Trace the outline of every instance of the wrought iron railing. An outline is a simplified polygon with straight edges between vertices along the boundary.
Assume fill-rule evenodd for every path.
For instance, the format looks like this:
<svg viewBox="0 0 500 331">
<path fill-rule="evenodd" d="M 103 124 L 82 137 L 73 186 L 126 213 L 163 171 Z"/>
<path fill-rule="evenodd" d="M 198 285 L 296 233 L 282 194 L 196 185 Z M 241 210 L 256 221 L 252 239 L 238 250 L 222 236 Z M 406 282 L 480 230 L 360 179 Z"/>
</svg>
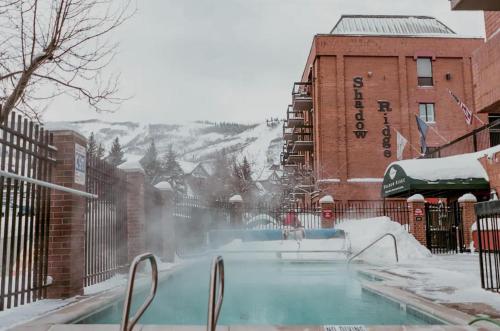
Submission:
<svg viewBox="0 0 500 331">
<path fill-rule="evenodd" d="M 50 182 L 55 158 L 56 149 L 52 146 L 53 139 L 51 134 L 38 125 L 19 115 L 12 113 L 7 123 L 0 124 L 0 169 L 7 173 L 18 175 L 18 177 L 0 176 L 1 221 L 0 226 L 0 311 L 35 301 L 46 297 L 46 287 L 48 283 L 48 238 L 50 222 L 50 188 L 35 183 Z M 23 177 L 37 180 L 35 181 L 24 181 Z"/>
<path fill-rule="evenodd" d="M 500 293 L 500 201 L 489 201 L 476 204 L 476 212 L 477 218 L 476 222 L 472 227 L 473 238 L 477 243 L 477 248 L 479 252 L 479 256 L 481 280 L 482 287 L 487 290 L 498 293 Z"/>
<path fill-rule="evenodd" d="M 87 199 L 85 217 L 85 286 L 101 282 L 111 277 L 126 267 L 128 259 L 127 252 L 127 203 L 126 199 L 127 185 L 124 172 L 111 165 L 105 161 L 89 155 L 87 159 L 86 180 L 86 188 L 87 192 L 99 195 L 97 199 Z"/>
<path fill-rule="evenodd" d="M 489 148 L 500 144 L 500 119 L 499 119 L 474 130 L 444 145 L 435 148 L 429 149 L 429 152 L 421 158 L 437 158 L 475 152 Z"/>
</svg>

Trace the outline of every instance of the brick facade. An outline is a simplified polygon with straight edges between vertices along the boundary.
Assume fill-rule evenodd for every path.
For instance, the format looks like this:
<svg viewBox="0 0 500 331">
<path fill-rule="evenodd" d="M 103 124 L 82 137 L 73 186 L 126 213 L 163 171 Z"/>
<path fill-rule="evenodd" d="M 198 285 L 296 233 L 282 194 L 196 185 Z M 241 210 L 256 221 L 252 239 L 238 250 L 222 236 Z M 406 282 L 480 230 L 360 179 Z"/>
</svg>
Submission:
<svg viewBox="0 0 500 331">
<path fill-rule="evenodd" d="M 474 88 L 475 106 L 478 111 L 483 112 L 500 113 L 500 86 L 499 82 L 500 72 L 500 33 L 497 33 L 473 53 L 473 68 Z M 498 15 L 499 23 L 500 21 L 500 17 Z M 500 15 L 500 12 L 496 14 Z"/>
<path fill-rule="evenodd" d="M 472 109 L 474 105 L 472 83 L 472 52 L 482 45 L 482 39 L 460 38 L 403 37 L 316 35 L 303 74 L 302 81 L 312 81 L 314 117 L 314 174 L 323 193 L 334 195 L 337 201 L 360 200 L 380 200 L 381 181 L 387 166 L 396 159 L 396 129 L 409 140 L 403 158 L 413 158 L 417 156 L 415 149 L 420 149 L 419 136 L 415 120 L 419 103 L 435 103 L 436 123 L 429 124 L 448 141 L 458 137 L 472 129 L 464 122 L 463 114 L 448 93 L 448 89 L 452 91 Z M 432 57 L 433 87 L 419 87 L 417 83 L 416 57 Z M 361 93 L 364 108 L 363 115 L 364 128 L 367 132 L 365 138 L 358 138 L 354 132 L 357 124 L 355 102 L 356 93 Z M 428 131 L 427 146 L 438 146 L 446 143 L 432 130 Z M 390 148 L 383 148 L 383 130 L 388 122 Z M 380 105 L 377 101 L 389 101 L 391 110 L 385 115 L 379 111 Z M 355 77 L 361 77 L 363 86 L 355 91 Z"/>
<path fill-rule="evenodd" d="M 490 188 L 498 194 L 496 195 L 500 194 L 500 152 L 495 153 L 489 156 L 485 156 L 479 159 L 482 165 L 485 169 L 487 173 L 489 178 Z"/>
<path fill-rule="evenodd" d="M 489 39 L 500 29 L 500 12 L 492 11 L 485 11 L 484 13 L 485 25 L 486 34 L 486 38 Z"/>
<path fill-rule="evenodd" d="M 425 202 L 422 196 L 417 197 L 417 195 L 408 198 L 409 216 L 409 220 L 410 232 L 417 240 L 421 244 L 425 247 L 427 247 L 426 219 L 425 210 Z M 421 211 L 422 215 L 418 212 Z"/>
<path fill-rule="evenodd" d="M 131 261 L 138 255 L 145 252 L 145 214 L 144 205 L 145 183 L 145 175 L 143 170 L 136 169 L 138 170 L 126 170 L 127 190 L 127 223 L 128 245 L 128 260 Z"/>
<path fill-rule="evenodd" d="M 47 288 L 47 298 L 65 298 L 83 294 L 84 276 L 84 236 L 85 208 L 86 198 L 57 190 L 51 190 L 51 217 L 49 231 L 48 270 L 48 275 L 53 278 L 53 284 Z M 85 191 L 85 185 L 75 184 L 75 143 L 86 147 L 86 139 L 75 132 L 67 131 L 54 131 L 54 145 L 57 149 L 57 161 L 53 171 L 52 183 L 79 190 Z"/>
</svg>

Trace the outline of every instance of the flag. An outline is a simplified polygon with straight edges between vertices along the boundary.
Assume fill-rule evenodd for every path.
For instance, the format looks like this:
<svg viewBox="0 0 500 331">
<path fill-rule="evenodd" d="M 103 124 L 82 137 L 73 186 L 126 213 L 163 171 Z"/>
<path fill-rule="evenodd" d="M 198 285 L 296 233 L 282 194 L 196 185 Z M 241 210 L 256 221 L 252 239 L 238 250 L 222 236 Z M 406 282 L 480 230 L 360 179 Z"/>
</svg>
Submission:
<svg viewBox="0 0 500 331">
<path fill-rule="evenodd" d="M 398 160 L 402 160 L 403 158 L 403 152 L 406 145 L 408 141 L 400 132 L 396 130 L 397 136 L 397 158 Z"/>
<path fill-rule="evenodd" d="M 451 96 L 459 106 L 463 112 L 467 124 L 470 125 L 472 124 L 473 117 L 473 113 L 451 90 L 448 90 L 448 91 Z"/>
<path fill-rule="evenodd" d="M 417 124 L 420 135 L 420 140 L 422 151 L 425 155 L 427 148 L 426 141 L 426 137 L 428 129 L 428 125 L 421 119 L 416 115 L 415 114 L 416 118 Z"/>
</svg>

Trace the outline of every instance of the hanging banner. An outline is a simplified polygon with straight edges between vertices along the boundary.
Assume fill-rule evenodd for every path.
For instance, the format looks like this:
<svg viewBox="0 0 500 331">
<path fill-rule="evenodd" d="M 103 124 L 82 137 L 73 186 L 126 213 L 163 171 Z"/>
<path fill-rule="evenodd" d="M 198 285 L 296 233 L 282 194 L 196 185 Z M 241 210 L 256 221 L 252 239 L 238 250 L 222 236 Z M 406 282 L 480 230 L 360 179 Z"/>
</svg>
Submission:
<svg viewBox="0 0 500 331">
<path fill-rule="evenodd" d="M 408 141 L 400 132 L 396 130 L 397 136 L 397 158 L 398 160 L 402 160 L 403 158 L 403 154 L 405 147 L 408 142 Z"/>
<path fill-rule="evenodd" d="M 460 107 L 464 114 L 465 119 L 467 124 L 470 125 L 472 124 L 473 117 L 473 113 L 451 90 L 448 90 L 448 91 L 450 95 Z"/>
</svg>

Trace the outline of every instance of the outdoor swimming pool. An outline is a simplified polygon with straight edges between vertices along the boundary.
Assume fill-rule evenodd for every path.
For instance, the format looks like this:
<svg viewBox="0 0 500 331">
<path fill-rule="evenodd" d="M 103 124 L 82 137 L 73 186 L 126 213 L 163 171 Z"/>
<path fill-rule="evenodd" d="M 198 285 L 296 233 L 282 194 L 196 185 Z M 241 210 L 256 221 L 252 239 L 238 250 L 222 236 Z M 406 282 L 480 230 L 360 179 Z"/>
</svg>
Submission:
<svg viewBox="0 0 500 331">
<path fill-rule="evenodd" d="M 429 324 L 429 319 L 420 318 L 401 309 L 400 305 L 362 289 L 357 273 L 344 263 L 294 262 L 275 261 L 237 260 L 225 259 L 225 271 L 226 277 L 225 294 L 219 324 L 224 325 L 292 325 L 355 324 L 376 325 Z M 204 260 L 188 264 L 172 273 L 168 279 L 160 284 L 155 300 L 142 318 L 140 323 L 149 324 L 205 325 L 207 317 L 208 288 L 209 280 L 209 260 Z M 84 324 L 119 323 L 124 302 L 117 303 L 79 322 Z M 142 303 L 143 297 L 137 294 L 133 309 Z"/>
</svg>

